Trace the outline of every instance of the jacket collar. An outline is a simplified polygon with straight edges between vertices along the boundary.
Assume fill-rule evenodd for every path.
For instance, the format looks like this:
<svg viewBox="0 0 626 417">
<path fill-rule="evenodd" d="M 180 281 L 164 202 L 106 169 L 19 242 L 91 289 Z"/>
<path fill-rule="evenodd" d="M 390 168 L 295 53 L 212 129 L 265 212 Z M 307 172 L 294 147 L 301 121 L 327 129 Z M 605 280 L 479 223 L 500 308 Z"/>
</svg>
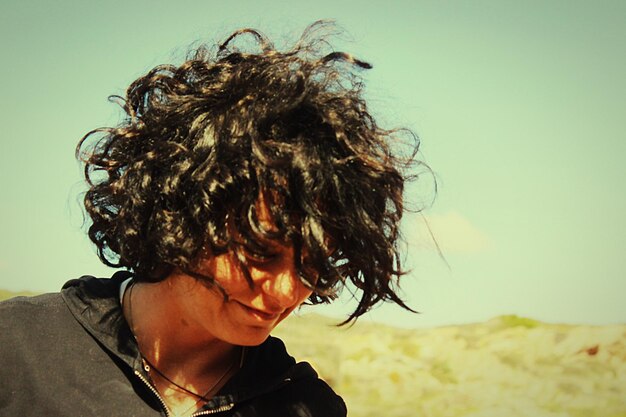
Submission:
<svg viewBox="0 0 626 417">
<path fill-rule="evenodd" d="M 112 354 L 121 360 L 132 369 L 143 373 L 141 358 L 135 339 L 123 315 L 119 297 L 119 288 L 122 282 L 133 275 L 128 271 L 118 271 L 110 279 L 105 279 L 86 276 L 69 281 L 63 286 L 61 293 L 67 306 L 77 321 L 101 344 Z M 270 336 L 265 342 L 258 346 L 247 348 L 242 368 L 229 380 L 216 396 L 206 405 L 205 409 L 218 407 L 247 400 L 275 390 L 292 381 L 307 378 L 317 378 L 317 374 L 307 362 L 297 363 L 288 354 L 282 341 Z"/>
</svg>

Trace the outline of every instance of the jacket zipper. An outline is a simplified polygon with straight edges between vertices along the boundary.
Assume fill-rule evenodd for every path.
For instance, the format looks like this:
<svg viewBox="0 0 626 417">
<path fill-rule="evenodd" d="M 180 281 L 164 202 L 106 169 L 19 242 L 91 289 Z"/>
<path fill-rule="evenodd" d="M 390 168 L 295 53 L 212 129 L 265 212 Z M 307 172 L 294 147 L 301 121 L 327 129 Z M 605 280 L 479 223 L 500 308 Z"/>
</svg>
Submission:
<svg viewBox="0 0 626 417">
<path fill-rule="evenodd" d="M 134 370 L 135 375 L 152 391 L 157 398 L 161 404 L 165 412 L 167 417 L 171 417 L 171 413 L 165 402 L 158 392 L 142 374 L 138 371 Z M 233 408 L 235 404 L 234 403 L 230 403 L 216 408 L 195 413 L 191 415 L 192 417 L 213 414 L 227 411 Z"/>
<path fill-rule="evenodd" d="M 192 417 L 207 415 L 223 412 L 230 410 L 234 407 L 235 403 L 229 403 L 231 404 L 224 405 L 213 409 L 202 411 L 192 414 Z"/>
<path fill-rule="evenodd" d="M 135 375 L 152 391 L 159 401 L 165 411 L 167 417 L 170 417 L 171 415 L 170 411 L 165 402 L 158 392 L 146 379 L 138 370 L 134 370 Z"/>
</svg>

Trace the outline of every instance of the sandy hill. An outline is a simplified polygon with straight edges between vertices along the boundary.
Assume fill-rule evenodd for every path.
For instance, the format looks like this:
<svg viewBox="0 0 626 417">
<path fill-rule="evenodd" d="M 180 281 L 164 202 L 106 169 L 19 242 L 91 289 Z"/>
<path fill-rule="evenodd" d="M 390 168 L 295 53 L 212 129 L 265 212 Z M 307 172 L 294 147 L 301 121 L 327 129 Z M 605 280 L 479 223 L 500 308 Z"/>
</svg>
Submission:
<svg viewBox="0 0 626 417">
<path fill-rule="evenodd" d="M 514 316 L 499 317 L 484 323 L 427 329 L 409 330 L 361 322 L 351 328 L 335 328 L 336 321 L 312 314 L 301 317 L 291 317 L 274 333 L 285 340 L 294 356 L 312 362 L 318 370 L 346 400 L 352 417 L 378 416 L 465 417 L 626 417 L 626 325 L 604 326 L 554 325 Z"/>
</svg>

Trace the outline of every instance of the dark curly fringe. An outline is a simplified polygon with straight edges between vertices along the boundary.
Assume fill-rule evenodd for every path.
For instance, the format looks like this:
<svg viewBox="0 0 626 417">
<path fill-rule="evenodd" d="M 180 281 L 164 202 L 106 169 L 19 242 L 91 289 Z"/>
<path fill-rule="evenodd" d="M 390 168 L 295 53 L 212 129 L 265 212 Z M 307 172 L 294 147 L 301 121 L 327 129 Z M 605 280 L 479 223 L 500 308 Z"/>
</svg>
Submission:
<svg viewBox="0 0 626 417">
<path fill-rule="evenodd" d="M 160 281 L 177 268 L 197 276 L 194 266 L 204 249 L 216 254 L 233 251 L 246 271 L 246 252 L 264 253 L 267 239 L 285 239 L 293 244 L 302 281 L 314 291 L 310 303 L 330 302 L 344 286 L 355 286 L 359 304 L 345 322 L 354 320 L 380 301 L 392 301 L 410 310 L 397 294 L 397 281 L 403 273 L 398 246 L 399 224 L 403 211 L 403 190 L 409 168 L 414 164 L 419 140 L 408 130 L 382 130 L 371 116 L 361 95 L 362 83 L 354 70 L 372 67 L 343 52 L 321 53 L 328 43 L 316 33 L 325 31 L 326 22 L 311 24 L 295 47 L 285 52 L 275 50 L 270 41 L 258 32 L 247 28 L 234 33 L 212 54 L 207 47 L 196 50 L 181 66 L 160 65 L 131 84 L 124 98 L 119 97 L 127 118 L 117 127 L 96 129 L 83 137 L 77 147 L 77 155 L 85 164 L 85 177 L 90 187 L 85 196 L 85 208 L 92 221 L 88 233 L 105 265 L 133 270 L 138 280 Z M 270 210 L 278 232 L 264 230 L 258 222 L 255 205 L 261 192 L 270 199 Z M 260 52 L 243 52 L 232 44 L 252 34 Z M 405 150 L 393 154 L 392 148 Z"/>
</svg>

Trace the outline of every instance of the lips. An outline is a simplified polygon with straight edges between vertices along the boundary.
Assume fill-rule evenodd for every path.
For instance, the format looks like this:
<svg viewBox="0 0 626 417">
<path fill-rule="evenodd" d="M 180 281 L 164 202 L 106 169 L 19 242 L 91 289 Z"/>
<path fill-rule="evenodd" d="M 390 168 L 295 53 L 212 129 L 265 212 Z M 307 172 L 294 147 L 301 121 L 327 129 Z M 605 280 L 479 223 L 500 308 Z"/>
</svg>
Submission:
<svg viewBox="0 0 626 417">
<path fill-rule="evenodd" d="M 270 312 L 259 310 L 255 308 L 246 305 L 239 302 L 236 303 L 240 305 L 247 315 L 251 316 L 258 320 L 263 321 L 273 321 L 279 318 L 282 312 Z"/>
</svg>

